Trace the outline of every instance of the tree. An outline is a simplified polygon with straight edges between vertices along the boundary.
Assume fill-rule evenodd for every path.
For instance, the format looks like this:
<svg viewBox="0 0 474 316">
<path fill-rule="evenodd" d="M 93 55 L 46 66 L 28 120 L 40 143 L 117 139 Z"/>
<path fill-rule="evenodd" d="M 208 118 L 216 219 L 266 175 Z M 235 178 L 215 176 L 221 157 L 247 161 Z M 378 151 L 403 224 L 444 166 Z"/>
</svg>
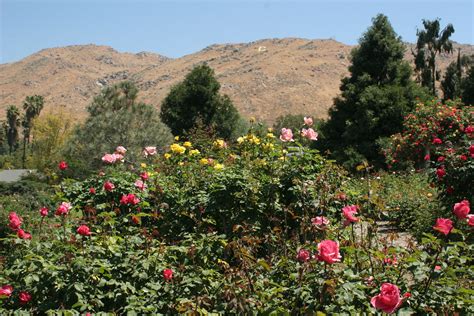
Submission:
<svg viewBox="0 0 474 316">
<path fill-rule="evenodd" d="M 443 97 L 444 100 L 453 100 L 462 96 L 463 91 L 462 87 L 462 83 L 469 67 L 474 61 L 474 56 L 469 56 L 463 55 L 462 57 L 459 49 L 457 61 L 450 63 L 445 72 L 444 78 L 441 82 L 441 87 L 443 91 L 444 96 Z"/>
<path fill-rule="evenodd" d="M 88 173 L 101 166 L 101 157 L 106 153 L 112 153 L 117 146 L 123 146 L 127 148 L 127 159 L 131 161 L 137 160 L 145 146 L 163 146 L 171 142 L 171 135 L 168 128 L 161 122 L 158 111 L 152 106 L 136 101 L 138 90 L 132 82 L 123 82 L 116 85 L 104 88 L 98 96 L 96 96 L 88 108 L 89 115 L 85 122 L 76 127 L 63 153 L 70 163 L 71 169 L 76 169 L 78 173 Z"/>
<path fill-rule="evenodd" d="M 9 148 L 9 153 L 12 154 L 18 147 L 19 133 L 18 128 L 19 130 L 20 120 L 20 113 L 18 108 L 14 105 L 10 105 L 7 109 L 7 140 Z"/>
<path fill-rule="evenodd" d="M 172 87 L 170 92 L 166 97 L 161 107 L 161 111 L 160 115 L 164 123 L 168 125 L 174 135 L 186 134 L 197 126 L 197 122 L 201 122 L 204 126 L 212 127 L 218 137 L 226 138 L 230 138 L 234 137 L 239 125 L 242 125 L 240 116 L 237 110 L 228 96 L 219 94 L 220 85 L 214 75 L 214 71 L 208 65 L 204 64 L 195 67 L 186 77 L 182 82 Z"/>
<path fill-rule="evenodd" d="M 349 68 L 350 76 L 343 78 L 340 87 L 341 95 L 334 100 L 334 104 L 329 113 L 329 120 L 322 125 L 322 133 L 323 137 L 318 146 L 323 150 L 328 150 L 335 159 L 348 167 L 352 167 L 364 160 L 382 166 L 384 158 L 380 153 L 379 140 L 402 130 L 403 117 L 412 109 L 418 96 L 423 96 L 424 92 L 411 80 L 411 70 L 409 64 L 403 60 L 405 47 L 400 38 L 396 34 L 386 16 L 380 14 L 375 17 L 372 24 L 359 40 L 359 46 L 351 51 L 352 63 Z"/>
<path fill-rule="evenodd" d="M 421 85 L 430 89 L 432 94 L 436 95 L 436 82 L 441 77 L 436 67 L 436 55 L 443 52 L 452 53 L 453 49 L 452 41 L 448 38 L 455 32 L 453 25 L 449 24 L 442 30 L 440 30 L 440 18 L 432 21 L 428 20 L 423 20 L 424 30 L 417 30 L 417 34 L 418 38 L 415 52 L 412 52 L 415 59 L 415 70 L 417 74 L 418 80 Z"/>
<path fill-rule="evenodd" d="M 23 104 L 24 113 L 22 122 L 23 130 L 23 151 L 22 160 L 23 168 L 25 168 L 26 156 L 26 146 L 30 141 L 30 136 L 32 125 L 33 120 L 39 115 L 44 105 L 44 97 L 37 95 L 32 96 L 27 96 Z"/>
<path fill-rule="evenodd" d="M 471 64 L 468 70 L 467 69 L 467 74 L 465 78 L 463 78 L 461 83 L 462 99 L 465 105 L 474 105 L 474 61 L 473 63 L 471 58 Z"/>
<path fill-rule="evenodd" d="M 43 171 L 47 171 L 47 169 L 55 169 L 57 165 L 57 162 L 61 160 L 61 150 L 71 136 L 75 121 L 74 117 L 68 112 L 61 109 L 55 109 L 43 114 L 34 120 L 32 131 L 34 138 L 31 144 L 31 155 L 28 159 L 28 167 Z"/>
</svg>

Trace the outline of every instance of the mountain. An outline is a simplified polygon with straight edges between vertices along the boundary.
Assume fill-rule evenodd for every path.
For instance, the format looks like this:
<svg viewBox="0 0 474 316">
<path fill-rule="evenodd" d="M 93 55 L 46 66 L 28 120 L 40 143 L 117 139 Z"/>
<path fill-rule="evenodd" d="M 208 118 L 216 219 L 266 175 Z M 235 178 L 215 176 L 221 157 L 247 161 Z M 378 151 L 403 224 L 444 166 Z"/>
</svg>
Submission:
<svg viewBox="0 0 474 316">
<path fill-rule="evenodd" d="M 266 39 L 248 43 L 236 44 L 220 44 L 212 45 L 198 52 L 174 59 L 150 52 L 133 53 L 121 53 L 107 46 L 81 45 L 44 49 L 17 62 L 0 65 L 0 117 L 5 117 L 5 109 L 10 103 L 20 106 L 26 96 L 35 94 L 44 95 L 47 107 L 63 106 L 82 119 L 86 114 L 86 107 L 102 87 L 124 80 L 133 80 L 140 87 L 139 100 L 159 107 L 172 85 L 179 83 L 195 65 L 206 62 L 214 69 L 221 86 L 221 91 L 229 95 L 243 116 L 259 118 L 271 123 L 281 114 L 298 113 L 324 118 L 334 98 L 339 94 L 340 79 L 349 74 L 347 68 L 350 64 L 350 52 L 353 47 L 333 40 L 311 40 L 296 38 L 284 38 L 282 39 Z M 450 62 L 456 60 L 456 54 L 450 55 L 442 54 L 438 59 L 441 70 L 445 69 Z M 474 54 L 474 46 L 455 44 L 455 51 L 460 47 L 463 54 Z M 413 46 L 408 44 L 406 58 L 412 62 L 410 50 Z"/>
</svg>

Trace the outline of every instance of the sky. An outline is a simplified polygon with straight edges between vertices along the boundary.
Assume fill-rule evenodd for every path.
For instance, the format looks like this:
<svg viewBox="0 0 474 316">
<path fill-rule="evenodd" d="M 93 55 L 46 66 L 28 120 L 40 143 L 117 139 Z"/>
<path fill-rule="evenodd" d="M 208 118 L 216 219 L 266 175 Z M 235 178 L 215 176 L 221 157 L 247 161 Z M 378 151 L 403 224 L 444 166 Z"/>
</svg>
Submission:
<svg viewBox="0 0 474 316">
<path fill-rule="evenodd" d="M 474 0 L 316 0 L 310 1 L 286 0 L 248 1 L 222 0 L 218 1 L 182 0 L 169 1 L 151 0 L 48 0 L 0 0 L 0 63 L 14 62 L 45 48 L 85 44 L 108 45 L 121 52 L 137 52 L 148 51 L 175 58 L 198 51 L 210 45 L 218 43 L 242 43 L 267 38 L 297 37 L 311 39 L 326 39 L 331 38 L 346 44 L 356 44 L 363 32 L 370 26 L 372 17 L 379 13 L 387 15 L 397 33 L 407 42 L 416 42 L 416 30 L 422 28 L 422 19 L 441 18 L 441 26 L 452 23 L 455 29 L 452 40 L 466 44 L 474 44 Z"/>
</svg>

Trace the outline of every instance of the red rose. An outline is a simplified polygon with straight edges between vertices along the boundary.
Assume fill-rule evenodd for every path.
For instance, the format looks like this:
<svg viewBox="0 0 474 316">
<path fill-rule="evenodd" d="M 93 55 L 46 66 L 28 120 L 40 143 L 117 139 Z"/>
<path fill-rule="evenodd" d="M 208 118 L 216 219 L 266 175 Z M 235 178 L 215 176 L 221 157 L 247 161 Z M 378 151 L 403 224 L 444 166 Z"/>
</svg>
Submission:
<svg viewBox="0 0 474 316">
<path fill-rule="evenodd" d="M 439 138 L 434 138 L 432 143 L 438 145 L 438 144 L 442 144 L 442 140 Z"/>
<path fill-rule="evenodd" d="M 472 158 L 474 158 L 474 144 L 472 144 L 471 146 L 470 144 L 469 151 L 469 152 Z"/>
<path fill-rule="evenodd" d="M 64 161 L 62 161 L 58 164 L 58 168 L 61 170 L 66 170 L 68 168 L 68 164 Z"/>
<path fill-rule="evenodd" d="M 66 202 L 62 202 L 58 207 L 55 213 L 55 215 L 59 216 L 62 215 L 67 215 L 72 208 L 72 207 L 71 203 Z"/>
<path fill-rule="evenodd" d="M 438 157 L 437 161 L 440 162 L 441 162 L 445 161 L 445 157 L 443 156 L 439 156 L 441 157 Z"/>
<path fill-rule="evenodd" d="M 32 297 L 30 296 L 32 295 L 27 292 L 23 291 L 22 290 L 19 294 L 19 299 L 21 304 L 26 304 L 30 301 Z"/>
<path fill-rule="evenodd" d="M 443 178 L 446 174 L 446 172 L 444 168 L 442 167 L 443 168 L 438 168 L 436 171 L 436 173 L 439 179 Z"/>
<path fill-rule="evenodd" d="M 89 227 L 86 225 L 82 225 L 78 227 L 77 232 L 79 234 L 83 236 L 90 236 L 91 234 Z"/>
<path fill-rule="evenodd" d="M 317 255 L 318 260 L 323 261 L 327 263 L 332 264 L 340 261 L 341 257 L 340 253 L 339 252 L 339 245 L 337 242 L 330 240 L 322 240 L 318 245 L 318 257 Z"/>
<path fill-rule="evenodd" d="M 104 190 L 109 192 L 115 189 L 115 187 L 113 183 L 109 181 L 106 181 L 103 186 Z"/>
<path fill-rule="evenodd" d="M 13 291 L 13 287 L 10 285 L 3 285 L 0 289 L 0 298 L 3 298 L 10 297 Z"/>
<path fill-rule="evenodd" d="M 89 193 L 92 194 L 96 194 L 96 189 L 93 187 L 92 186 L 89 190 Z"/>
<path fill-rule="evenodd" d="M 297 256 L 297 260 L 301 262 L 305 262 L 309 261 L 310 257 L 310 253 L 309 251 L 304 249 L 300 249 L 298 252 Z"/>
<path fill-rule="evenodd" d="M 470 212 L 470 204 L 468 200 L 464 200 L 456 204 L 455 202 L 455 204 L 453 208 L 453 212 L 455 216 L 459 219 L 465 219 Z"/>
<path fill-rule="evenodd" d="M 32 237 L 30 233 L 26 232 L 22 229 L 18 229 L 17 232 L 17 236 L 21 239 L 31 239 Z"/>
<path fill-rule="evenodd" d="M 149 176 L 147 172 L 142 172 L 140 175 L 141 179 L 144 181 L 148 180 L 149 178 Z"/>
<path fill-rule="evenodd" d="M 371 299 L 371 305 L 378 310 L 381 310 L 386 313 L 393 313 L 399 308 L 403 301 L 400 297 L 400 293 L 398 288 L 396 285 L 389 283 L 383 283 L 380 289 L 380 293 Z"/>
<path fill-rule="evenodd" d="M 467 126 L 464 130 L 464 131 L 466 134 L 470 134 L 474 133 L 474 127 L 469 125 L 470 126 Z"/>
<path fill-rule="evenodd" d="M 460 155 L 459 159 L 460 157 L 460 160 L 465 161 L 467 160 L 467 156 L 463 154 L 464 155 Z"/>
<path fill-rule="evenodd" d="M 429 154 L 427 154 L 424 156 L 424 160 L 426 161 L 429 161 L 431 159 Z"/>
<path fill-rule="evenodd" d="M 14 212 L 10 212 L 9 217 L 9 227 L 14 230 L 18 230 L 22 223 L 22 219 Z"/>
<path fill-rule="evenodd" d="M 163 273 L 163 278 L 167 281 L 171 281 L 173 277 L 173 273 L 172 269 L 165 269 L 164 271 L 163 269 L 162 275 Z"/>
<path fill-rule="evenodd" d="M 436 222 L 435 226 L 433 226 L 433 229 L 438 231 L 445 235 L 448 235 L 453 228 L 453 225 L 452 220 L 443 218 L 438 218 Z"/>
<path fill-rule="evenodd" d="M 45 207 L 42 207 L 40 210 L 40 214 L 42 217 L 46 217 L 48 215 L 49 209 Z"/>
</svg>

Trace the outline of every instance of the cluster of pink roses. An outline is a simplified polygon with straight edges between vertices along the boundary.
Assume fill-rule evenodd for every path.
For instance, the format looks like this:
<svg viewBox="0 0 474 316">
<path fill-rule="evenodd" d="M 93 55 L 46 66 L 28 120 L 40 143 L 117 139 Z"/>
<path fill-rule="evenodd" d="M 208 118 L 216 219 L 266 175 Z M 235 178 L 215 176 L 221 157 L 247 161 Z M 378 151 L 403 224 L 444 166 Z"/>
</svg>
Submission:
<svg viewBox="0 0 474 316">
<path fill-rule="evenodd" d="M 124 195 L 122 196 L 120 200 L 120 204 L 127 205 L 135 205 L 139 203 L 140 201 L 140 199 L 133 194 L 132 193 L 128 193 L 130 194 Z"/>
<path fill-rule="evenodd" d="M 9 217 L 9 227 L 13 230 L 17 232 L 17 236 L 21 239 L 31 239 L 32 237 L 30 233 L 26 232 L 22 229 L 20 227 L 22 224 L 22 219 L 14 212 L 10 212 Z"/>
<path fill-rule="evenodd" d="M 118 146 L 115 151 L 114 153 L 110 154 L 106 153 L 102 158 L 102 161 L 108 164 L 113 164 L 118 162 L 122 162 L 124 161 L 124 157 L 127 150 L 126 148 L 122 146 Z"/>
<path fill-rule="evenodd" d="M 474 226 L 474 214 L 470 214 L 470 205 L 468 200 L 464 200 L 458 203 L 455 203 L 453 209 L 453 214 L 460 220 L 465 220 L 469 226 Z M 454 227 L 452 219 L 442 218 L 438 218 L 436 221 L 435 226 L 432 226 L 434 230 L 438 231 L 446 236 L 449 234 Z"/>
<path fill-rule="evenodd" d="M 297 256 L 297 260 L 301 262 L 308 262 L 311 258 L 319 260 L 329 264 L 333 264 L 340 261 L 341 257 L 339 250 L 339 243 L 335 241 L 331 240 L 322 240 L 317 246 L 318 254 L 312 256 L 308 250 L 304 249 L 299 249 Z"/>
<path fill-rule="evenodd" d="M 309 127 L 313 125 L 313 119 L 310 117 L 304 117 L 304 124 L 309 128 L 303 128 L 300 133 L 302 137 L 307 138 L 305 139 L 316 141 L 318 137 L 318 133 L 313 130 L 313 129 Z M 294 141 L 293 137 L 293 133 L 291 129 L 287 128 L 282 128 L 280 134 L 280 140 L 284 142 L 290 142 Z"/>
<path fill-rule="evenodd" d="M 13 293 L 13 287 L 10 285 L 3 285 L 0 289 L 0 298 L 9 298 Z M 27 303 L 32 299 L 31 294 L 25 291 L 20 291 L 18 295 L 19 300 L 22 305 Z"/>
</svg>

